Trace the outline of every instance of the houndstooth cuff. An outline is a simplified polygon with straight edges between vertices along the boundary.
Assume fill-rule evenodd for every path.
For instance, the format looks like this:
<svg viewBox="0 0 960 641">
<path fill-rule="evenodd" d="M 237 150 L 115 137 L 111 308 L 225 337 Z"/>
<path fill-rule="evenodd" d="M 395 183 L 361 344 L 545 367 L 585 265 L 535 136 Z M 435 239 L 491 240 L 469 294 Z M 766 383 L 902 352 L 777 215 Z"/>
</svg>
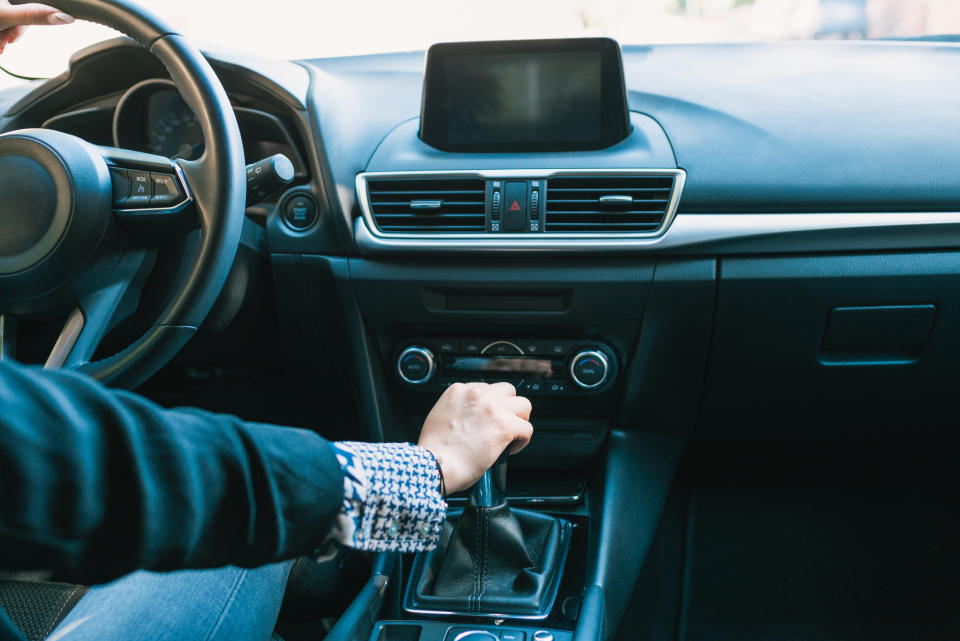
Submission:
<svg viewBox="0 0 960 641">
<path fill-rule="evenodd" d="M 439 476 L 434 456 L 425 449 L 406 443 L 337 442 L 332 444 L 344 473 L 344 501 L 330 538 L 346 546 L 371 551 L 416 552 L 435 549 L 448 508 L 439 491 Z"/>
</svg>

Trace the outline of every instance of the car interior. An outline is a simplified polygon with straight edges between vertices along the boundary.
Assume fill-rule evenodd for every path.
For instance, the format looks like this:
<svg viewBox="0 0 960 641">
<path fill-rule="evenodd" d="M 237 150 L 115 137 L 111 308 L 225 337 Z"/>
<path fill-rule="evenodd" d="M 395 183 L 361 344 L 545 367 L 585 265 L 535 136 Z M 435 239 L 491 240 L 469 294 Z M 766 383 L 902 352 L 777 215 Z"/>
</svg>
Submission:
<svg viewBox="0 0 960 641">
<path fill-rule="evenodd" d="M 437 550 L 418 554 L 340 552 L 330 561 L 295 565 L 276 630 L 285 641 L 490 641 L 945 640 L 960 637 L 960 531 L 956 428 L 960 393 L 960 44 L 936 39 L 633 45 L 605 37 L 438 42 L 425 50 L 285 61 L 195 44 L 165 23 L 162 3 L 147 10 L 125 0 L 68 0 L 63 9 L 126 34 L 77 51 L 64 74 L 0 91 L 0 358 L 75 370 L 167 406 L 193 406 L 267 423 L 313 429 L 330 440 L 415 441 L 424 417 L 444 389 L 458 381 L 508 381 L 533 403 L 534 439 L 519 455 L 501 459 L 471 491 L 450 496 L 448 521 Z M 31 640 L 42 639 L 83 591 L 48 575 L 0 580 L 0 604 Z"/>
</svg>

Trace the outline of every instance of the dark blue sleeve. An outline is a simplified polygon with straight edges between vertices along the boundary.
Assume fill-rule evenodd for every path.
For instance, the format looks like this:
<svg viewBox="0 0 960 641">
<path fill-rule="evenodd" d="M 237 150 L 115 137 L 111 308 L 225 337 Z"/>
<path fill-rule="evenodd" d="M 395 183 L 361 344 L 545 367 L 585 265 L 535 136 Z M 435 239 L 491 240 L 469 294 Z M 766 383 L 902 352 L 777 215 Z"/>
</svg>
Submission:
<svg viewBox="0 0 960 641">
<path fill-rule="evenodd" d="M 329 443 L 310 431 L 246 423 L 234 417 L 185 409 L 165 410 L 131 393 L 110 390 L 85 377 L 67 372 L 44 371 L 0 362 L 0 569 L 53 569 L 61 576 L 81 583 L 103 582 L 137 569 L 164 570 L 232 565 L 254 566 L 311 552 L 321 543 L 339 511 L 343 493 L 343 474 Z"/>
</svg>

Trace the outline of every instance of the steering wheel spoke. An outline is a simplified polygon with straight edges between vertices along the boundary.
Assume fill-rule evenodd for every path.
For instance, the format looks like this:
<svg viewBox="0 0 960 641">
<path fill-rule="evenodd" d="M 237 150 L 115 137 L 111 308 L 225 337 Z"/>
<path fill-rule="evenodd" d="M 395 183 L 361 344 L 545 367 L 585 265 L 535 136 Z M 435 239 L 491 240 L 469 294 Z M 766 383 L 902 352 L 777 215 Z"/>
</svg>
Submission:
<svg viewBox="0 0 960 641">
<path fill-rule="evenodd" d="M 152 254 L 142 250 L 126 251 L 108 284 L 80 298 L 69 315 L 44 365 L 45 369 L 57 369 L 62 368 L 75 369 L 91 361 L 101 341 L 107 332 L 118 323 L 128 317 L 136 308 L 142 286 L 152 266 Z"/>
<path fill-rule="evenodd" d="M 198 223 L 193 195 L 183 170 L 177 162 L 165 157 L 120 148 L 102 147 L 100 149 L 109 169 L 113 191 L 112 204 L 114 217 L 127 233 L 141 239 L 161 242 L 174 236 L 186 233 L 197 227 Z"/>
</svg>

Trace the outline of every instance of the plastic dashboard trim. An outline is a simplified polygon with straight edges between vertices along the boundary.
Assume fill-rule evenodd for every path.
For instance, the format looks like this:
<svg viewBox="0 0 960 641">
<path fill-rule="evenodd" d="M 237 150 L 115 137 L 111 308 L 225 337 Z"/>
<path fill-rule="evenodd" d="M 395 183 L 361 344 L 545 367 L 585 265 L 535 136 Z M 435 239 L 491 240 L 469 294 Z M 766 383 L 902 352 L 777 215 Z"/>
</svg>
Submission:
<svg viewBox="0 0 960 641">
<path fill-rule="evenodd" d="M 688 213 L 677 214 L 668 229 L 659 236 L 650 238 L 612 238 L 600 236 L 572 239 L 513 234 L 499 234 L 496 238 L 458 237 L 454 238 L 390 237 L 371 234 L 364 219 L 358 217 L 354 226 L 357 249 L 364 255 L 447 253 L 514 253 L 526 251 L 537 253 L 675 253 L 694 254 L 877 251 L 960 247 L 960 212 L 948 212 L 700 214 Z"/>
</svg>

